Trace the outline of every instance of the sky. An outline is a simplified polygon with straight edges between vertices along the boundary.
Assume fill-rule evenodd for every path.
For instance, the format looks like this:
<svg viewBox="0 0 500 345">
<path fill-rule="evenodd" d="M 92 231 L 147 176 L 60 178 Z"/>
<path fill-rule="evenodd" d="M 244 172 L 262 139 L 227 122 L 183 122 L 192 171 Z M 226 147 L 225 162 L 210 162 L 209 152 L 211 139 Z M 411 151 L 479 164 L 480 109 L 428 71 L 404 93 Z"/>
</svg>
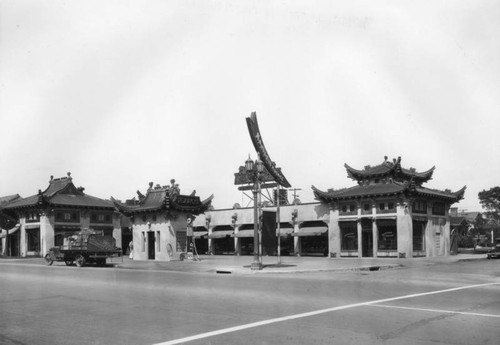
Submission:
<svg viewBox="0 0 500 345">
<path fill-rule="evenodd" d="M 47 188 L 50 176 L 63 177 L 70 171 L 75 185 L 85 187 L 85 193 L 102 198 L 131 199 L 138 189 L 145 194 L 149 182 L 166 186 L 174 178 L 185 195 L 195 190 L 202 200 L 214 194 L 214 208 L 231 208 L 235 202 L 246 206 L 249 200 L 234 186 L 234 174 L 249 156 L 257 158 L 244 120 L 255 110 L 266 149 L 304 203 L 314 201 L 311 185 L 323 190 L 355 185 L 347 176 L 344 163 L 359 169 L 401 156 L 403 167 L 424 171 L 436 166 L 429 188 L 456 191 L 466 185 L 465 199 L 453 206 L 470 211 L 481 211 L 477 192 L 500 185 L 499 131 L 500 125 L 500 1 L 314 1 L 244 1 L 204 0 L 162 1 L 84 0 L 0 0 L 0 195 L 20 194 L 24 198 Z"/>
</svg>

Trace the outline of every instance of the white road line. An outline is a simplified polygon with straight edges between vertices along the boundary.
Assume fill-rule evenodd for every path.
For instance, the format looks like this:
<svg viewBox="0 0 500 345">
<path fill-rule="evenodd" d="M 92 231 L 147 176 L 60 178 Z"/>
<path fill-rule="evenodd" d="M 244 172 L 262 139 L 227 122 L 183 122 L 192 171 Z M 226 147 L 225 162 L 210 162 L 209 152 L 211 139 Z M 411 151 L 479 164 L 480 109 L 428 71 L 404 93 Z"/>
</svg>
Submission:
<svg viewBox="0 0 500 345">
<path fill-rule="evenodd" d="M 379 304 L 399 300 L 413 298 L 430 295 L 450 292 L 481 287 L 496 285 L 500 285 L 500 282 L 494 283 L 479 284 L 460 287 L 415 294 L 364 302 L 318 310 L 299 314 L 292 315 L 246 324 L 208 332 L 155 344 L 153 345 L 171 345 L 184 343 L 209 337 L 257 327 L 271 324 L 281 322 L 302 318 L 318 315 L 331 312 L 376 304 Z"/>
<path fill-rule="evenodd" d="M 500 318 L 500 315 L 493 314 L 473 313 L 469 312 L 465 312 L 446 310 L 428 309 L 424 308 L 406 307 L 399 306 L 383 305 L 372 305 L 370 306 L 375 307 L 389 308 L 400 309 L 422 311 L 441 313 L 457 314 L 475 316 L 491 317 L 496 318 Z"/>
</svg>

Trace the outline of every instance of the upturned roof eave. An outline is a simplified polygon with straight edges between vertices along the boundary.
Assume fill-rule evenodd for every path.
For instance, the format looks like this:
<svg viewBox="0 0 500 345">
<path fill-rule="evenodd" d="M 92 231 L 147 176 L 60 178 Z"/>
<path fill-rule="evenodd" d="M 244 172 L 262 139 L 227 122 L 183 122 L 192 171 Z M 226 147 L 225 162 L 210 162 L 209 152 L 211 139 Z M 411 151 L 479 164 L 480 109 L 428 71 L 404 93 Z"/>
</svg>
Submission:
<svg viewBox="0 0 500 345">
<path fill-rule="evenodd" d="M 404 194 L 406 189 L 403 189 L 395 191 L 364 193 L 357 194 L 353 195 L 342 195 L 341 192 L 337 194 L 322 191 L 313 186 L 312 185 L 313 192 L 315 196 L 316 200 L 327 202 L 331 202 L 343 200 L 350 200 L 367 198 L 374 197 L 378 197 L 395 196 Z"/>
</svg>

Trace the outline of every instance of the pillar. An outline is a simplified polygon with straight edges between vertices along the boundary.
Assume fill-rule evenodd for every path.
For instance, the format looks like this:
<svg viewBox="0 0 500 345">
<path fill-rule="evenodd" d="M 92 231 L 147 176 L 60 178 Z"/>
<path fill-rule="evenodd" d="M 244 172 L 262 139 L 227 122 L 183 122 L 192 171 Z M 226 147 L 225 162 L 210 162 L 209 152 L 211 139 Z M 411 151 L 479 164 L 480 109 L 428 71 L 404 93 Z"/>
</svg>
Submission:
<svg viewBox="0 0 500 345">
<path fill-rule="evenodd" d="M 373 258 L 377 258 L 378 252 L 378 227 L 375 218 L 373 218 L 372 226 L 373 252 Z"/>
<path fill-rule="evenodd" d="M 361 219 L 358 219 L 357 222 L 357 229 L 358 247 L 358 258 L 360 258 L 363 256 L 362 253 L 362 247 L 363 249 L 362 242 L 362 228 Z"/>
</svg>

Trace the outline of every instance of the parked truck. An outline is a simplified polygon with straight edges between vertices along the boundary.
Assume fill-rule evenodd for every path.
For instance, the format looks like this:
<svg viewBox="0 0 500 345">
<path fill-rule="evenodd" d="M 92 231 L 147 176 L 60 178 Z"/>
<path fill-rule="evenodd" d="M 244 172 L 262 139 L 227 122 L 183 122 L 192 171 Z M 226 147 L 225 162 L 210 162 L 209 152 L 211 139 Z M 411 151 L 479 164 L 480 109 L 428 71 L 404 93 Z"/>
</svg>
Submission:
<svg viewBox="0 0 500 345">
<path fill-rule="evenodd" d="M 102 231 L 83 230 L 77 234 L 73 234 L 66 237 L 62 246 L 58 246 L 51 248 L 45 256 L 45 261 L 47 265 L 52 265 L 54 261 L 64 261 L 67 266 L 76 264 L 76 266 L 81 267 L 88 263 L 93 263 L 103 267 L 106 263 L 107 258 L 117 256 L 121 256 L 121 249 L 116 246 L 116 241 L 112 236 L 104 235 Z"/>
</svg>

